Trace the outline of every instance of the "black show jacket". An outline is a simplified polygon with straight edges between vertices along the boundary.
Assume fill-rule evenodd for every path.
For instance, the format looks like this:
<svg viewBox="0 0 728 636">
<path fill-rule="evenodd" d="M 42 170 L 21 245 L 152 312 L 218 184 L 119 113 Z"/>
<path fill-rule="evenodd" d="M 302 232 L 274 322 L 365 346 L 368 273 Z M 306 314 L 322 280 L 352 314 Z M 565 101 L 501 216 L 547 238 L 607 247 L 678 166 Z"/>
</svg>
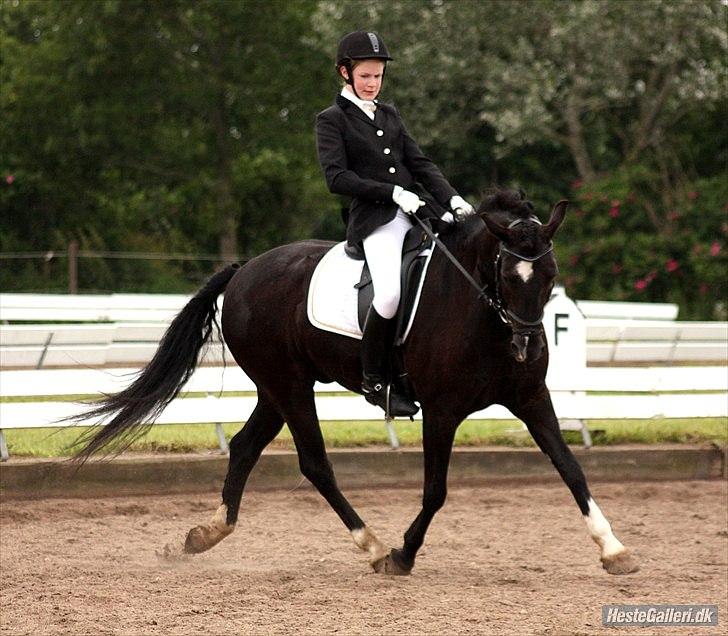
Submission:
<svg viewBox="0 0 728 636">
<path fill-rule="evenodd" d="M 426 192 L 431 194 L 439 205 L 449 211 L 449 201 L 456 193 L 435 164 L 425 156 L 407 131 L 394 105 L 378 103 L 373 121 L 355 104 L 338 94 L 335 104 L 318 114 L 316 121 L 316 132 L 318 156 L 329 190 L 333 193 L 352 197 L 347 226 L 347 241 L 351 246 L 359 243 L 378 227 L 390 221 L 395 217 L 398 206 L 391 200 L 395 184 L 417 193 L 430 205 L 423 208 L 421 216 L 439 217 L 444 211 L 432 203 Z"/>
</svg>

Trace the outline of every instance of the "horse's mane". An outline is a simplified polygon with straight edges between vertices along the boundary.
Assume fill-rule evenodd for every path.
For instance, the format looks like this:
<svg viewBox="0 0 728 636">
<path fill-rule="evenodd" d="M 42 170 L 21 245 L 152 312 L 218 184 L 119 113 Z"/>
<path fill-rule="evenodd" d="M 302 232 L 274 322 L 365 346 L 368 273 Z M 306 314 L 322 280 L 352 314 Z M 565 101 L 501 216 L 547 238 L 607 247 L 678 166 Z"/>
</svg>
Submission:
<svg viewBox="0 0 728 636">
<path fill-rule="evenodd" d="M 524 191 L 520 189 L 516 190 L 504 188 L 495 188 L 486 192 L 485 195 L 478 208 L 478 214 L 485 214 L 489 215 L 499 213 L 506 213 L 510 218 L 514 219 L 519 218 L 526 219 L 535 215 L 535 210 L 533 204 L 527 199 Z"/>
</svg>

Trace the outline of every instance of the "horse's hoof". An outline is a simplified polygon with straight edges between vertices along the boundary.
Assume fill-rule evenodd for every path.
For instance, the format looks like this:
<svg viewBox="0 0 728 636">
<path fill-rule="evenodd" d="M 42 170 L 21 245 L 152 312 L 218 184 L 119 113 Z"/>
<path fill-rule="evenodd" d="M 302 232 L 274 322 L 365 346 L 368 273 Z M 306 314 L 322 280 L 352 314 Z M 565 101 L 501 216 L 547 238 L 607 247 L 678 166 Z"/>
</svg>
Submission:
<svg viewBox="0 0 728 636">
<path fill-rule="evenodd" d="M 215 541 L 212 536 L 209 527 L 203 526 L 197 526 L 189 530 L 184 545 L 184 552 L 188 554 L 194 554 L 203 552 L 214 546 L 219 540 Z"/>
<path fill-rule="evenodd" d="M 601 559 L 604 569 L 609 573 L 615 575 L 629 574 L 639 571 L 639 566 L 629 550 L 624 550 L 624 551 L 609 557 L 604 557 Z"/>
<path fill-rule="evenodd" d="M 407 567 L 395 554 L 396 550 L 392 550 L 388 555 L 375 561 L 371 564 L 375 572 L 385 574 L 402 576 L 411 574 L 412 566 Z"/>
</svg>

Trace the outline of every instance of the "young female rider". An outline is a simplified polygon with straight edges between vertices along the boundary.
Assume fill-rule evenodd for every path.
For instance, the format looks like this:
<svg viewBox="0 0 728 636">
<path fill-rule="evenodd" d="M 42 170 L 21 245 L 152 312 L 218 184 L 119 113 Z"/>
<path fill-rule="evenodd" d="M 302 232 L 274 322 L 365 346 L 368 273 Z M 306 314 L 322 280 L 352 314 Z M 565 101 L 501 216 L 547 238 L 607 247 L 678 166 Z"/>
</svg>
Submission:
<svg viewBox="0 0 728 636">
<path fill-rule="evenodd" d="M 318 155 L 330 192 L 352 197 L 347 224 L 347 243 L 352 246 L 362 243 L 372 278 L 374 298 L 365 322 L 361 348 L 363 375 L 362 389 L 367 400 L 383 408 L 392 415 L 412 415 L 419 409 L 410 399 L 387 387 L 385 371 L 394 334 L 394 318 L 399 304 L 401 253 L 405 234 L 413 224 L 408 216 L 417 213 L 425 217 L 438 217 L 447 224 L 455 221 L 451 211 L 458 217 L 473 214 L 473 208 L 457 194 L 434 163 L 425 156 L 407 132 L 398 111 L 392 105 L 375 101 L 381 88 L 387 61 L 392 59 L 383 41 L 375 32 L 357 31 L 344 36 L 339 43 L 336 61 L 337 72 L 345 83 L 334 104 L 319 114 L 316 121 Z"/>
</svg>

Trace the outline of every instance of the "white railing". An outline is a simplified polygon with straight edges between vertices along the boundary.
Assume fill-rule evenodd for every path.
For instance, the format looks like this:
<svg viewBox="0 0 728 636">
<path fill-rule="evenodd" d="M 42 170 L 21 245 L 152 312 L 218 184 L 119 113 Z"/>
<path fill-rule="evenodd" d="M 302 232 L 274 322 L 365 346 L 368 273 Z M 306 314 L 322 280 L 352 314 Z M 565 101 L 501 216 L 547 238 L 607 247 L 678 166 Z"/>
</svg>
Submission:
<svg viewBox="0 0 728 636">
<path fill-rule="evenodd" d="M 586 322 L 587 332 L 587 359 L 589 363 L 625 363 L 640 362 L 663 363 L 705 361 L 728 364 L 728 322 L 704 322 L 637 320 L 621 320 L 605 318 L 588 318 Z"/>
<path fill-rule="evenodd" d="M 6 322 L 13 321 L 38 322 L 55 321 L 92 322 L 170 322 L 192 296 L 186 295 L 164 294 L 116 294 L 94 295 L 0 293 L 0 321 Z"/>
<path fill-rule="evenodd" d="M 584 420 L 597 419 L 626 419 L 728 417 L 728 379 L 725 367 L 673 367 L 615 368 L 589 368 L 586 373 L 552 382 L 550 387 L 555 409 L 564 429 L 581 431 L 586 446 L 592 444 Z M 0 371 L 0 397 L 7 399 L 22 397 L 52 396 L 59 399 L 52 401 L 0 402 L 0 451 L 4 460 L 8 455 L 2 429 L 52 427 L 61 418 L 81 412 L 86 408 L 67 400 L 67 396 L 84 395 L 92 397 L 121 390 L 133 379 L 137 369 L 65 369 Z M 221 423 L 246 421 L 256 404 L 255 395 L 239 396 L 240 392 L 255 392 L 255 385 L 238 367 L 200 367 L 185 387 L 186 393 L 204 393 L 204 397 L 189 396 L 175 399 L 158 419 L 158 424 L 182 424 L 215 423 L 222 450 L 226 448 Z M 381 410 L 336 384 L 316 384 L 315 389 L 318 414 L 321 421 L 370 421 L 383 419 Z M 470 419 L 514 419 L 511 413 L 501 406 L 493 406 L 470 415 Z M 396 447 L 396 437 L 389 432 L 392 443 Z M 82 421 L 79 425 L 92 425 L 94 421 Z"/>
<path fill-rule="evenodd" d="M 88 295 L 0 293 L 0 321 L 7 322 L 19 321 L 30 322 L 64 321 L 87 322 L 169 322 L 192 296 L 185 295 L 163 294 L 122 294 Z M 641 320 L 677 320 L 678 306 L 674 304 L 603 301 L 577 301 L 576 304 L 586 318 L 597 318 Z"/>
<path fill-rule="evenodd" d="M 118 294 L 85 296 L 42 294 L 0 294 L 0 321 L 33 321 L 44 324 L 23 325 L 11 324 L 0 325 L 0 368 L 28 368 L 139 365 L 149 362 L 168 323 L 181 309 L 190 297 L 183 295 Z M 575 301 L 586 318 L 587 362 L 591 364 L 611 363 L 615 364 L 693 362 L 728 363 L 728 322 L 675 322 L 679 308 L 673 304 L 596 301 Z M 222 348 L 212 345 L 205 360 L 208 365 L 222 363 Z M 82 322 L 86 324 L 52 324 L 49 320 Z"/>
<path fill-rule="evenodd" d="M 0 368 L 37 368 L 58 367 L 142 365 L 150 361 L 166 328 L 167 323 L 110 323 L 81 325 L 0 325 Z M 586 319 L 587 359 L 588 364 L 613 363 L 646 363 L 701 362 L 728 363 L 728 323 L 633 321 L 602 319 Z M 206 364 L 220 364 L 222 360 L 222 347 L 214 343 L 207 352 Z M 232 360 L 228 351 L 225 358 Z"/>
</svg>

